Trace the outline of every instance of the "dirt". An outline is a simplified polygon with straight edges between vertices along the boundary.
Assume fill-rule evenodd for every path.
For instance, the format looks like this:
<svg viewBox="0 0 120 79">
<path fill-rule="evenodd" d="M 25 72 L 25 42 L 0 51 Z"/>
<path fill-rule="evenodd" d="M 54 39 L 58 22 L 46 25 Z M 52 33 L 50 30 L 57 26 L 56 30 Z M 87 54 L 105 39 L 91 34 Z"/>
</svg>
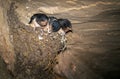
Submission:
<svg viewBox="0 0 120 79">
<path fill-rule="evenodd" d="M 28 26 L 25 25 L 20 22 L 19 21 L 17 17 L 17 12 L 16 14 L 14 4 L 11 4 L 10 9 L 9 11 L 8 9 L 8 21 L 10 28 L 10 32 L 11 40 L 13 43 L 16 56 L 16 60 L 15 67 L 13 74 L 14 74 L 16 79 L 31 79 L 35 78 L 46 79 L 52 78 L 53 70 L 52 70 L 56 63 L 57 62 L 55 58 L 58 53 L 62 47 L 61 41 L 61 36 L 57 34 L 59 33 L 54 33 L 50 35 L 44 35 L 43 38 L 45 39 L 41 40 L 38 37 L 40 33 L 40 30 L 34 31 L 34 29 L 32 27 Z M 55 45 L 57 46 L 54 46 Z M 47 75 L 49 76 L 46 76 Z"/>
<path fill-rule="evenodd" d="M 15 79 L 53 79 L 51 78 L 60 79 L 119 79 L 120 65 L 119 61 L 120 59 L 120 30 L 119 26 L 120 22 L 120 1 L 118 0 L 105 0 L 107 1 L 101 0 L 102 1 L 94 0 L 90 1 L 86 0 L 71 0 L 65 1 L 63 0 L 59 1 L 53 0 L 49 1 L 45 0 L 44 1 L 38 0 L 35 1 L 31 0 L 19 0 L 17 1 L 13 0 L 14 3 L 15 1 L 15 6 L 8 7 L 6 12 L 8 27 L 9 25 L 9 32 L 4 34 L 7 34 L 3 36 L 5 37 L 8 35 L 10 36 L 8 37 L 10 42 L 13 46 L 16 60 L 14 64 L 13 74 Z M 56 38 L 51 37 L 47 36 L 44 36 L 45 40 L 41 41 L 38 39 L 39 31 L 34 31 L 32 27 L 27 26 L 27 24 L 32 14 L 37 13 L 37 12 L 41 12 L 46 14 L 49 16 L 54 16 L 60 18 L 68 18 L 72 23 L 73 29 L 73 33 L 69 33 L 66 35 L 67 39 L 67 49 L 64 51 L 58 53 L 58 52 L 61 47 L 60 39 L 59 35 L 55 33 L 56 34 L 52 34 L 58 37 Z M 5 48 L 8 46 L 7 52 L 10 48 L 8 42 L 6 43 L 8 44 L 3 43 Z M 2 58 L 8 62 L 12 62 L 12 60 L 10 61 L 6 58 Z M 2 46 L 0 48 L 1 49 L 3 49 Z M 12 57 L 10 59 L 15 57 L 10 56 Z M 8 53 L 7 56 L 9 57 Z"/>
</svg>

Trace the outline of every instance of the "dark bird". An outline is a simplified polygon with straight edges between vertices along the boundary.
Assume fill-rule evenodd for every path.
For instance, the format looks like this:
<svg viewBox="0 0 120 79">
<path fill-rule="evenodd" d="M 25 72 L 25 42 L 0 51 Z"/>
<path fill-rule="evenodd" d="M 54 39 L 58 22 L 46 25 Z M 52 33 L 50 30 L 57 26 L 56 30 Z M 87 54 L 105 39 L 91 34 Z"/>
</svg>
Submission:
<svg viewBox="0 0 120 79">
<path fill-rule="evenodd" d="M 40 13 L 36 13 L 38 14 L 33 14 L 33 16 L 31 17 L 29 22 L 30 26 L 34 27 L 34 31 L 36 28 L 36 27 L 40 27 L 41 35 L 40 33 L 39 39 L 43 39 L 42 36 L 43 34 L 44 36 L 44 32 L 47 31 L 48 34 L 50 30 L 50 29 L 48 25 L 48 16 L 44 14 Z"/>
<path fill-rule="evenodd" d="M 72 32 L 72 26 L 71 22 L 67 19 L 63 19 L 62 18 L 58 19 L 58 20 L 61 25 L 61 27 L 64 31 L 66 33 L 70 31 Z"/>
<path fill-rule="evenodd" d="M 53 16 L 49 16 L 49 24 L 51 28 L 52 32 L 56 32 L 60 30 L 61 26 L 60 23 L 59 23 L 57 18 Z"/>
<path fill-rule="evenodd" d="M 33 24 L 34 26 L 32 27 L 45 27 L 46 26 L 48 22 L 48 18 L 47 15 L 40 13 L 36 13 L 35 15 L 34 13 L 30 19 L 29 24 Z"/>
</svg>

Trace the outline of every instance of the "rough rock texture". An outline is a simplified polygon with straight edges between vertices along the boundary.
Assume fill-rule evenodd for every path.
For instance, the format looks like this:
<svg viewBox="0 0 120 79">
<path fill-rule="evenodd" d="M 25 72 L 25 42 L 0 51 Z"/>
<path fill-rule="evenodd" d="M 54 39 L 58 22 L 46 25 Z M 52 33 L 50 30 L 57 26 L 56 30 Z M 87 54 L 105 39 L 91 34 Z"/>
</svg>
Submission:
<svg viewBox="0 0 120 79">
<path fill-rule="evenodd" d="M 1 29 L 0 34 L 0 41 L 1 39 L 0 44 L 0 54 L 2 58 L 3 58 L 5 63 L 7 64 L 7 68 L 12 71 L 14 66 L 15 58 L 14 50 L 13 45 L 10 41 L 10 36 L 9 38 L 10 31 L 9 33 L 9 28 L 7 20 L 8 19 L 7 14 L 7 10 L 8 10 L 10 5 L 9 1 L 8 1 L 4 0 L 6 1 L 0 1 L 1 2 L 0 5 L 0 17 L 1 15 L 0 20 L 1 18 L 0 23 L 0 31 Z"/>
<path fill-rule="evenodd" d="M 24 25 L 24 24 L 19 21 L 17 14 L 15 11 L 16 8 L 15 3 L 9 3 L 10 6 L 6 9 L 8 11 L 4 12 L 3 12 L 6 17 L 6 18 L 4 16 L 2 17 L 6 19 L 4 19 L 2 19 L 8 21 L 7 22 L 5 26 L 6 27 L 5 30 L 0 29 L 3 31 L 7 31 L 8 34 L 4 33 L 9 37 L 7 38 L 6 38 L 5 34 L 3 40 L 4 42 L 5 41 L 5 44 L 4 43 L 2 45 L 6 45 L 8 46 L 0 46 L 3 47 L 0 52 L 1 56 L 5 62 L 7 67 L 9 67 L 5 69 L 8 69 L 14 77 L 16 79 L 50 79 L 54 76 L 51 76 L 54 74 L 53 69 L 53 68 L 56 64 L 57 63 L 56 58 L 56 54 L 57 56 L 59 52 L 62 47 L 61 40 L 61 36 L 57 33 L 53 33 L 49 35 L 44 35 L 43 38 L 45 39 L 41 40 L 40 41 L 38 37 L 40 33 L 39 27 L 35 32 L 32 27 Z M 4 32 L 1 32 L 1 36 L 3 33 Z M 7 44 L 9 43 L 10 41 L 10 45 L 8 45 Z M 8 50 L 13 50 L 9 52 Z M 6 41 L 6 40 L 8 40 L 8 43 Z"/>
<path fill-rule="evenodd" d="M 0 57 L 1 55 L 0 64 L 0 79 L 54 79 L 53 76 L 56 79 L 120 79 L 120 61 L 119 63 L 120 57 L 120 27 L 119 29 L 120 21 L 120 0 L 58 0 L 49 0 L 51 1 L 45 0 L 0 0 Z M 67 37 L 67 49 L 64 51 L 58 53 L 57 49 L 61 48 L 61 44 L 59 44 L 60 39 L 53 38 L 48 36 L 43 36 L 48 38 L 43 42 L 39 40 L 38 41 L 39 29 L 35 32 L 32 28 L 26 25 L 29 21 L 31 15 L 38 12 L 45 13 L 45 14 L 53 16 L 60 18 L 68 18 L 72 22 L 73 28 L 73 33 L 68 33 L 66 37 Z M 12 72 L 8 72 L 8 70 L 11 71 Z M 54 35 L 57 36 L 57 34 Z"/>
</svg>

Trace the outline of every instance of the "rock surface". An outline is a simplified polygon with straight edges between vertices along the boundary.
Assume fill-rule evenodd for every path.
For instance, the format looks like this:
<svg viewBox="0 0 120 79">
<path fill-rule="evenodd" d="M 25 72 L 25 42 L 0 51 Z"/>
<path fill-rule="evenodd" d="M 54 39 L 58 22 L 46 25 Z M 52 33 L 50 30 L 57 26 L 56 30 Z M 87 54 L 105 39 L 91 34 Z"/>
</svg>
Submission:
<svg viewBox="0 0 120 79">
<path fill-rule="evenodd" d="M 53 0 L 50 1 L 46 0 L 10 0 L 1 0 L 0 7 L 0 20 L 0 41 L 0 52 L 1 58 L 0 63 L 0 77 L 5 79 L 14 78 L 19 79 L 23 79 L 23 74 L 25 78 L 26 79 L 40 79 L 45 79 L 49 78 L 56 77 L 56 79 L 119 79 L 120 77 L 119 75 L 120 71 L 120 61 L 119 63 L 120 57 L 120 27 L 119 29 L 120 21 L 120 1 L 118 0 L 100 0 L 102 1 L 96 0 L 59 0 L 61 1 Z M 67 48 L 64 52 L 58 53 L 54 52 L 58 50 L 55 50 L 61 48 L 60 44 L 58 44 L 59 39 L 54 42 L 47 42 L 47 40 L 44 40 L 44 44 L 41 46 L 41 43 L 39 39 L 38 41 L 38 35 L 39 33 L 34 32 L 31 27 L 26 26 L 29 21 L 30 16 L 37 12 L 41 12 L 51 16 L 55 16 L 59 18 L 67 18 L 72 22 L 73 28 L 73 33 L 68 33 L 66 37 L 67 37 Z M 10 76 L 10 75 L 7 70 L 7 69 L 8 69 L 13 72 L 14 72 L 15 77 Z M 49 58 L 55 62 L 49 61 L 53 64 L 48 65 L 49 62 L 48 63 Z M 15 2 L 15 6 L 11 6 L 11 2 Z M 57 48 L 51 50 L 51 48 L 54 48 L 54 45 L 59 45 L 55 47 Z M 51 37 L 47 39 L 51 41 Z M 31 67 L 32 64 L 37 64 L 35 65 Z M 45 72 L 43 71 L 44 69 L 48 71 Z M 40 72 L 36 75 L 35 72 Z M 54 43 L 53 47 L 48 45 L 52 45 Z M 50 73 L 49 70 L 53 70 Z M 41 60 L 46 60 L 45 62 Z M 45 45 L 47 45 L 47 46 L 43 47 Z M 6 77 L 3 75 L 7 75 Z M 41 52 L 44 51 L 45 53 Z M 51 57 L 46 57 L 49 56 Z M 42 67 L 44 66 L 45 68 Z M 36 71 L 39 70 L 41 71 Z M 23 72 L 18 72 L 21 71 Z M 49 73 L 51 74 L 46 74 Z"/>
</svg>

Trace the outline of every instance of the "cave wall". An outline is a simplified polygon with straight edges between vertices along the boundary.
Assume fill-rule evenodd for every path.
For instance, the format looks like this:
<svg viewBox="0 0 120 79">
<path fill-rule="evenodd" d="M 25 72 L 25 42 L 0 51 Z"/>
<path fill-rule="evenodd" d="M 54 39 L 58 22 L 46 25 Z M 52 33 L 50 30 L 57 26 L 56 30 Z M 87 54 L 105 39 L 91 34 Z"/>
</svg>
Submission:
<svg viewBox="0 0 120 79">
<path fill-rule="evenodd" d="M 62 47 L 60 40 L 61 36 L 56 33 L 52 33 L 50 37 L 49 35 L 43 36 L 45 40 L 40 41 L 38 37 L 40 33 L 40 32 L 39 28 L 38 31 L 34 31 L 32 27 L 27 26 L 19 21 L 18 15 L 15 11 L 16 7 L 15 3 L 11 1 L 5 0 L 6 1 L 0 1 L 2 2 L 0 5 L 1 11 L 0 9 L 1 13 L 0 15 L 3 16 L 0 18 L 1 22 L 0 29 L 1 30 L 0 37 L 1 40 L 0 45 L 0 55 L 1 57 L 0 62 L 1 60 L 0 67 L 0 73 L 5 72 L 3 76 L 3 74 L 0 74 L 1 78 L 4 78 L 4 75 L 6 75 L 6 78 L 4 79 L 8 79 L 10 78 L 9 75 L 14 76 L 13 78 L 18 79 L 28 79 L 33 78 L 48 79 L 53 77 L 55 76 L 52 76 L 54 72 L 53 73 L 53 68 L 56 63 L 57 62 L 55 58 L 59 51 Z M 56 45 L 55 47 L 53 46 Z M 3 66 L 4 65 L 6 66 Z"/>
<path fill-rule="evenodd" d="M 7 21 L 7 11 L 10 5 L 10 2 L 7 0 L 4 1 L 0 0 L 0 17 L 1 15 L 0 20 L 0 41 L 1 39 L 0 44 L 0 79 L 12 79 L 12 76 L 9 71 L 13 72 L 11 71 L 13 71 L 15 59 L 14 60 L 15 57 L 13 45 L 11 43 L 9 37 L 9 27 Z"/>
<path fill-rule="evenodd" d="M 53 69 L 53 68 L 56 63 L 57 62 L 55 58 L 58 53 L 59 49 L 61 49 L 59 35 L 55 34 L 52 34 L 56 36 L 55 38 L 47 37 L 44 38 L 47 39 L 42 42 L 37 38 L 39 33 L 39 31 L 36 35 L 36 32 L 33 31 L 33 28 L 27 26 L 20 22 L 17 14 L 15 11 L 16 7 L 15 3 L 12 3 L 12 1 L 6 0 L 3 1 L 1 0 L 0 7 L 0 31 L 0 53 L 0 79 L 25 79 L 36 78 L 45 79 L 54 77 L 56 76 L 51 76 L 54 74 Z M 56 47 L 53 46 L 56 45 Z"/>
<path fill-rule="evenodd" d="M 120 59 L 120 31 L 119 27 L 120 21 L 119 22 L 120 17 L 119 0 L 101 1 L 93 0 L 92 2 L 87 0 L 84 2 L 85 1 L 76 0 L 72 2 L 70 1 L 66 1 L 69 3 L 65 7 L 65 2 L 64 4 L 62 0 L 58 2 L 60 4 L 57 4 L 53 1 L 51 5 L 47 0 L 42 1 L 40 0 L 36 1 L 28 0 L 13 0 L 17 3 L 12 3 L 12 6 L 11 4 L 12 0 L 0 0 L 0 35 L 0 57 L 1 55 L 0 62 L 0 77 L 6 79 L 7 79 L 11 78 L 10 73 L 8 70 L 12 72 L 13 73 L 11 74 L 16 76 L 13 78 L 21 79 L 26 78 L 24 79 L 37 78 L 43 78 L 47 79 L 49 75 L 50 79 L 54 76 L 54 72 L 58 76 L 62 79 L 97 79 L 119 79 L 120 65 L 119 61 Z M 53 49 L 55 44 L 56 46 L 60 40 L 58 38 L 56 42 L 46 42 L 48 41 L 46 40 L 44 43 L 39 41 L 37 38 L 38 33 L 34 32 L 31 27 L 28 27 L 24 24 L 29 21 L 30 16 L 36 12 L 41 12 L 45 13 L 49 15 L 54 15 L 58 17 L 70 18 L 73 24 L 73 34 L 68 35 L 67 50 L 58 55 L 57 50 L 59 49 L 59 45 L 54 49 L 51 50 L 52 47 Z M 45 57 L 46 62 L 39 62 L 44 60 Z M 71 4 L 75 7 L 71 7 L 70 3 Z M 77 1 L 79 2 L 75 4 L 73 4 Z M 58 5 L 57 8 L 53 6 Z M 52 38 L 47 39 L 49 40 L 50 41 Z M 43 48 L 41 44 L 41 42 L 43 44 Z M 46 49 L 48 50 L 50 51 L 46 51 Z M 39 72 L 39 74 L 35 73 Z M 45 52 L 40 52 L 43 51 Z M 44 69 L 45 71 L 42 70 Z"/>
<path fill-rule="evenodd" d="M 10 5 L 10 1 L 6 0 L 5 1 L 1 1 L 0 6 L 0 17 L 1 15 L 0 20 L 1 20 L 0 23 L 0 31 L 1 29 L 0 34 L 0 41 L 1 39 L 0 44 L 0 53 L 2 57 L 4 60 L 4 61 L 7 65 L 8 69 L 12 70 L 13 68 L 14 63 L 15 61 L 14 57 L 15 57 L 13 45 L 11 43 L 9 33 L 9 27 L 7 21 L 8 17 L 7 16 L 7 10 L 9 9 Z"/>
</svg>

